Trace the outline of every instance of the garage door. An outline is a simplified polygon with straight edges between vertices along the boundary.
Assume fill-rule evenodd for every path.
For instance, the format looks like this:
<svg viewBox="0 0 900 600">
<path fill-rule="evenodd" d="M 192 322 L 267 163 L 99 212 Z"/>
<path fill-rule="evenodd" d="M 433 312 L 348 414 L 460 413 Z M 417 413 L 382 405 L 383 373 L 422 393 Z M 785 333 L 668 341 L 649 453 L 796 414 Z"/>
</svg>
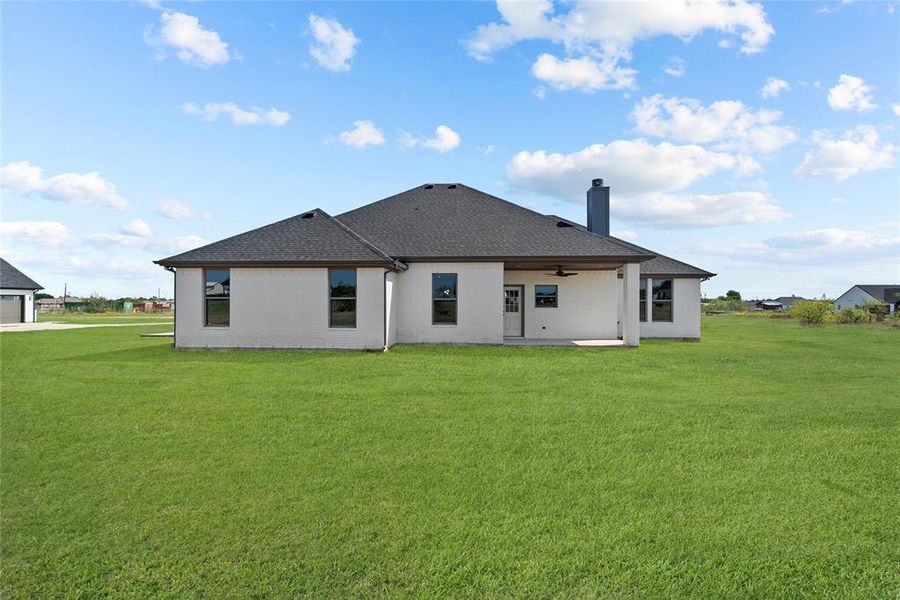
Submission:
<svg viewBox="0 0 900 600">
<path fill-rule="evenodd" d="M 2 295 L 0 298 L 0 323 L 6 324 L 9 323 L 17 323 L 22 322 L 23 310 L 23 303 L 24 297 L 20 295 Z"/>
</svg>

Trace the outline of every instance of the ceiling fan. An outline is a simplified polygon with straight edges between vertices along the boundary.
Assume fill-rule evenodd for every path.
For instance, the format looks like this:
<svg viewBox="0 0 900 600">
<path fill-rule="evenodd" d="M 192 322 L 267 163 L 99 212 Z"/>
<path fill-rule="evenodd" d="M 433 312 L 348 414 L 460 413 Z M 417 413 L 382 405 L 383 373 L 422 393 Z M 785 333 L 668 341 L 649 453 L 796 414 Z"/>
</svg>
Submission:
<svg viewBox="0 0 900 600">
<path fill-rule="evenodd" d="M 553 273 L 545 273 L 548 275 L 559 277 L 566 277 L 578 275 L 580 273 L 574 272 L 565 272 L 560 264 L 557 270 Z"/>
</svg>

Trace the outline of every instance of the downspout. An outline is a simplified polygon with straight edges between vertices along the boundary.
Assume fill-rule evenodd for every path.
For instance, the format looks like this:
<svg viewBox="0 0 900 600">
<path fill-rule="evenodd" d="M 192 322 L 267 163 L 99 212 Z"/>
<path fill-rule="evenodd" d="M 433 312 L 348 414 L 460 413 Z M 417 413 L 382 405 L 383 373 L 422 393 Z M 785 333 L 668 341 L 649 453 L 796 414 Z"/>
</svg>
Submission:
<svg viewBox="0 0 900 600">
<path fill-rule="evenodd" d="M 387 291 L 386 293 L 387 276 L 390 271 L 386 267 L 383 274 L 383 310 L 384 314 L 383 321 L 383 352 L 387 352 L 388 348 L 388 321 L 389 309 L 387 301 Z"/>
<path fill-rule="evenodd" d="M 175 313 L 177 310 L 178 301 L 177 296 L 177 282 L 176 269 L 170 266 L 166 266 L 163 268 L 173 274 L 173 293 L 175 304 L 173 308 L 173 347 L 176 347 L 177 337 L 176 329 L 177 327 L 177 321 Z"/>
</svg>

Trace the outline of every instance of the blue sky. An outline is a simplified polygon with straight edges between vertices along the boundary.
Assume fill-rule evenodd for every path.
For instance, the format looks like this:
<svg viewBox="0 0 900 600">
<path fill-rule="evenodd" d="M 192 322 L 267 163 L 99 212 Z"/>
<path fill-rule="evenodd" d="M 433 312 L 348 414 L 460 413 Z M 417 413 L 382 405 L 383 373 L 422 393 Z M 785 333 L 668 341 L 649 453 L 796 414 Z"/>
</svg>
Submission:
<svg viewBox="0 0 900 600">
<path fill-rule="evenodd" d="M 58 296 L 65 282 L 74 293 L 111 295 L 171 294 L 171 277 L 151 261 L 313 208 L 335 214 L 429 181 L 462 182 L 538 210 L 584 222 L 584 193 L 593 177 L 603 177 L 613 190 L 613 232 L 642 245 L 720 274 L 703 285 L 707 295 L 738 288 L 747 296 L 838 294 L 856 283 L 900 282 L 900 189 L 897 167 L 900 96 L 897 5 L 883 2 L 712 2 L 690 8 L 675 0 L 657 5 L 622 3 L 206 3 L 4 3 L 2 26 L 2 216 L 0 253 Z"/>
</svg>

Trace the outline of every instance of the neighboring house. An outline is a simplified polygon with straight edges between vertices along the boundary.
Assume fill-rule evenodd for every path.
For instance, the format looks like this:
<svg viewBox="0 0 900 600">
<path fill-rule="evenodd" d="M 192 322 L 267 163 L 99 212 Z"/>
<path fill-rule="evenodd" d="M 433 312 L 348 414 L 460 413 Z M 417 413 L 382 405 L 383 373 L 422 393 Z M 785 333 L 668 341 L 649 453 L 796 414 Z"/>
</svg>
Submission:
<svg viewBox="0 0 900 600">
<path fill-rule="evenodd" d="M 63 299 L 63 297 L 55 298 L 44 298 L 36 301 L 38 312 L 42 314 L 47 313 L 55 313 L 62 312 L 66 310 L 75 311 L 82 311 L 84 307 L 84 298 L 68 296 Z"/>
<path fill-rule="evenodd" d="M 795 296 L 785 296 L 774 299 L 776 300 L 774 301 L 780 304 L 782 310 L 791 310 L 796 302 L 805 301 L 807 299 L 800 297 Z"/>
<path fill-rule="evenodd" d="M 549 215 L 544 215 L 461 184 L 426 184 L 334 217 L 317 209 L 156 262 L 175 273 L 175 346 L 180 347 L 254 347 L 385 349 L 396 343 L 503 344 L 505 339 L 622 339 L 626 345 L 637 346 L 641 337 L 700 338 L 700 282 L 714 274 L 609 236 L 609 187 L 595 179 L 588 193 L 588 227 Z"/>
<path fill-rule="evenodd" d="M 759 310 L 781 310 L 788 311 L 792 309 L 794 304 L 797 302 L 806 300 L 805 298 L 794 296 L 784 296 L 774 299 L 760 300 L 752 301 L 752 309 Z"/>
<path fill-rule="evenodd" d="M 837 298 L 834 303 L 836 311 L 841 312 L 846 308 L 855 307 L 861 307 L 868 303 L 880 303 L 888 306 L 891 313 L 894 313 L 900 306 L 900 285 L 895 284 L 893 285 L 855 285 L 846 292 Z"/>
<path fill-rule="evenodd" d="M 767 311 L 784 310 L 783 305 L 779 301 L 775 300 L 761 300 L 756 302 L 755 306 L 757 310 Z"/>
<path fill-rule="evenodd" d="M 35 292 L 43 288 L 4 259 L 0 258 L 0 323 L 5 324 L 29 322 L 35 322 L 34 296 Z"/>
</svg>

